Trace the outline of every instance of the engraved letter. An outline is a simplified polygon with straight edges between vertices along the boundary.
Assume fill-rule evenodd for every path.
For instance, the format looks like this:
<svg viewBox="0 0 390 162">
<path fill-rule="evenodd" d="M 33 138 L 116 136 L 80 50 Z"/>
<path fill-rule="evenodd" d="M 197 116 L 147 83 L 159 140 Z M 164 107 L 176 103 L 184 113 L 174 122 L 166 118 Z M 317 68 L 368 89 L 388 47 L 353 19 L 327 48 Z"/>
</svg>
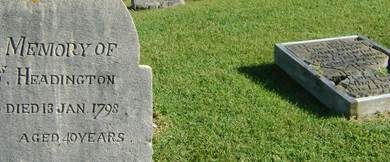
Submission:
<svg viewBox="0 0 390 162">
<path fill-rule="evenodd" d="M 25 84 L 28 85 L 29 85 L 29 74 L 30 68 L 28 67 L 25 68 L 25 73 L 22 72 L 22 69 L 24 68 L 19 68 L 18 66 L 18 75 L 17 73 L 18 79 L 18 85 L 21 85 L 21 80 L 23 76 L 25 79 Z"/>
<path fill-rule="evenodd" d="M 22 35 L 17 44 L 17 46 L 15 43 L 13 37 L 9 37 L 8 46 L 7 50 L 6 55 L 10 55 L 10 47 L 12 48 L 13 52 L 13 54 L 16 54 L 18 49 L 19 49 L 21 43 L 20 56 L 23 56 L 24 47 L 25 41 L 25 37 L 23 36 Z"/>
</svg>

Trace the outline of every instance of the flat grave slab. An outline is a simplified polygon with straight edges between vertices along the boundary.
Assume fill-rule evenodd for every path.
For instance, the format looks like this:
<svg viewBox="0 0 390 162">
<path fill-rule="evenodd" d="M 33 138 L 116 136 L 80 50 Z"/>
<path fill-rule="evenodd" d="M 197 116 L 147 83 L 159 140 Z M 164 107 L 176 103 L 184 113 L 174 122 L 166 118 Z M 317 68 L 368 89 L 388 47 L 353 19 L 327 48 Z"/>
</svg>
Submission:
<svg viewBox="0 0 390 162">
<path fill-rule="evenodd" d="M 154 8 L 152 9 L 163 8 L 172 7 L 174 6 L 186 4 L 184 0 L 132 0 L 132 7 L 135 9 L 149 9 Z"/>
<path fill-rule="evenodd" d="M 352 36 L 324 39 L 276 44 L 275 49 L 275 63 L 326 106 L 351 117 L 365 117 L 389 111 L 390 109 L 390 76 L 388 71 L 389 67 L 389 59 L 390 51 L 382 46 L 374 42 L 363 36 Z"/>
</svg>

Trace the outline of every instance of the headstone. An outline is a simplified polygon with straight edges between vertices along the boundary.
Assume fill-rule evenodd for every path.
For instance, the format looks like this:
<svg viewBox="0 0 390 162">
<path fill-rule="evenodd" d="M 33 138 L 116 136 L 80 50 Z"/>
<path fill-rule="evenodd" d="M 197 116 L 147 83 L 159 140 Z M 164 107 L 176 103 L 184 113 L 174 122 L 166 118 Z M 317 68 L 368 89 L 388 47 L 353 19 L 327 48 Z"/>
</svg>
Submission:
<svg viewBox="0 0 390 162">
<path fill-rule="evenodd" d="M 308 41 L 277 44 L 276 47 L 275 60 L 278 65 L 318 98 L 322 102 L 329 107 L 352 116 L 369 116 L 378 113 L 390 110 L 389 102 L 390 104 L 390 76 L 388 72 L 388 66 L 390 52 L 386 49 L 374 42 L 362 36 L 345 37 Z"/>
<path fill-rule="evenodd" d="M 152 104 L 151 67 L 139 65 L 139 45 L 137 33 L 131 17 L 125 6 L 121 0 L 2 0 L 0 4 L 0 114 L 0 161 L 148 161 L 152 160 Z"/>
<path fill-rule="evenodd" d="M 163 8 L 171 7 L 179 5 L 185 4 L 185 1 L 183 0 L 134 0 L 132 1 L 133 5 L 132 5 L 134 9 L 140 9 Z"/>
</svg>

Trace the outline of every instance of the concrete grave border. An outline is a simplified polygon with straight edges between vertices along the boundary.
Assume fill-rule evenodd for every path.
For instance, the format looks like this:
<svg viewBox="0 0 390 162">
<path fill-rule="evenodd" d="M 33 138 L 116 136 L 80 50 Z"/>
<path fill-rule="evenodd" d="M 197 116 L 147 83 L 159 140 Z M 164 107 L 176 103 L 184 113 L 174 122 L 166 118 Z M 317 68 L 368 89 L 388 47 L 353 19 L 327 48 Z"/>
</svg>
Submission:
<svg viewBox="0 0 390 162">
<path fill-rule="evenodd" d="M 378 50 L 390 56 L 390 51 L 381 45 L 370 40 L 367 37 L 359 35 L 348 36 L 331 38 L 313 40 L 281 43 L 276 44 L 274 56 L 276 64 L 296 81 L 303 87 L 313 95 L 322 103 L 329 108 L 335 110 L 336 112 L 344 114 L 350 117 L 354 117 L 356 118 L 372 116 L 376 114 L 390 111 L 390 93 L 381 95 L 358 98 L 354 98 L 348 95 L 347 93 L 337 90 L 332 81 L 319 74 L 316 70 L 311 67 L 285 47 L 288 45 L 309 43 L 344 39 L 354 39 L 358 38 L 369 42 Z"/>
</svg>

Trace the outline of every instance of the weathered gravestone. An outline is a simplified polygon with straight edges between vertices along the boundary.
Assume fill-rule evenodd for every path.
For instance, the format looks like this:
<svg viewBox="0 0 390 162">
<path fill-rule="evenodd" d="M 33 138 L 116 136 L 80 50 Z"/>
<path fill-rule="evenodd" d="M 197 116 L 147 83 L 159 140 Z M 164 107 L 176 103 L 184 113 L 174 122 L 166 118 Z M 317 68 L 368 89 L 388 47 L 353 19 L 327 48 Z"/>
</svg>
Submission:
<svg viewBox="0 0 390 162">
<path fill-rule="evenodd" d="M 133 0 L 132 3 L 133 8 L 136 9 L 142 9 L 159 8 L 164 8 L 171 7 L 179 5 L 185 4 L 185 1 L 183 0 Z"/>
<path fill-rule="evenodd" d="M 152 155 L 152 110 L 151 69 L 146 66 L 139 66 L 139 45 L 137 33 L 131 17 L 121 0 L 2 0 L 0 4 L 0 79 L 0 161 L 151 161 Z"/>
<path fill-rule="evenodd" d="M 350 36 L 345 37 L 308 41 L 277 44 L 276 46 L 275 59 L 276 63 L 322 102 L 329 107 L 346 114 L 357 117 L 368 116 L 390 110 L 390 76 L 388 73 L 389 59 L 390 51 L 363 36 Z"/>
</svg>

